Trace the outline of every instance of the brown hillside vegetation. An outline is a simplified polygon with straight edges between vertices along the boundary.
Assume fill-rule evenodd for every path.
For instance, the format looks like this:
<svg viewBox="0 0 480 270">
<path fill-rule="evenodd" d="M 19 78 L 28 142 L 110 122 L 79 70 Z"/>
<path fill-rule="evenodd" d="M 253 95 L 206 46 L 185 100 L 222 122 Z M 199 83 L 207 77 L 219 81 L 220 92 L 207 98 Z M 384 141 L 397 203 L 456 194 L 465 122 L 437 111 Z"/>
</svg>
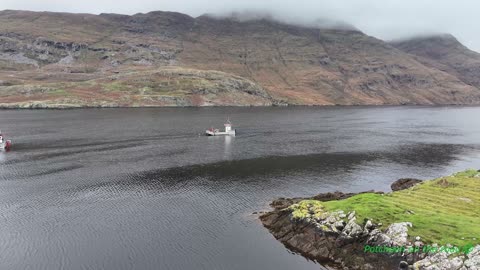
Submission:
<svg viewBox="0 0 480 270">
<path fill-rule="evenodd" d="M 474 68 L 459 69 L 448 60 L 431 63 L 396 44 L 398 48 L 356 30 L 345 28 L 339 30 L 297 26 L 264 19 L 241 21 L 231 18 L 216 18 L 205 16 L 194 18 L 184 14 L 161 11 L 132 15 L 103 14 L 99 15 L 19 11 L 1 11 L 0 16 L 0 106 L 7 107 L 133 106 L 196 106 L 298 104 L 304 105 L 457 104 L 480 104 L 479 70 Z"/>
</svg>

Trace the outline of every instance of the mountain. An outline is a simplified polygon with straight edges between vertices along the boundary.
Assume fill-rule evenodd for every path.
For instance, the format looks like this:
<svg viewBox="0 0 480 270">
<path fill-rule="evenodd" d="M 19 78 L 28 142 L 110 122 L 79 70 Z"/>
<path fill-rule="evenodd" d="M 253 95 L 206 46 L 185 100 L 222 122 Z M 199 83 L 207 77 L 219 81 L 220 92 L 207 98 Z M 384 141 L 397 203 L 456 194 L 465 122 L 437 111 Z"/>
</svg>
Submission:
<svg viewBox="0 0 480 270">
<path fill-rule="evenodd" d="M 288 24 L 265 18 L 242 20 L 232 17 L 223 18 L 208 16 L 194 18 L 184 14 L 159 11 L 134 15 L 102 14 L 98 15 L 6 10 L 0 12 L 0 107 L 67 107 L 90 106 L 184 106 L 297 104 L 301 105 L 432 104 L 480 104 L 480 91 L 475 84 L 467 83 L 460 74 L 422 60 L 417 56 L 367 35 L 352 27 L 301 26 Z"/>
<path fill-rule="evenodd" d="M 462 45 L 454 36 L 447 34 L 442 35 L 436 35 L 423 37 L 419 37 L 407 40 L 392 42 L 391 44 L 397 48 L 405 52 L 415 56 L 415 59 L 427 66 L 441 70 L 457 77 L 465 83 L 476 87 L 480 89 L 480 53 L 475 52 Z"/>
</svg>

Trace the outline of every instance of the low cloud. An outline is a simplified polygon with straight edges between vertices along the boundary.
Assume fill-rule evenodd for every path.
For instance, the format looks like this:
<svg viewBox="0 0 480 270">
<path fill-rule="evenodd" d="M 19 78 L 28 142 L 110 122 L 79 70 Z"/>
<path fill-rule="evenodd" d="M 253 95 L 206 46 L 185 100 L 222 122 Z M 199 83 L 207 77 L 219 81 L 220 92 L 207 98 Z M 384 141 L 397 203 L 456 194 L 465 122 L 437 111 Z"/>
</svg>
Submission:
<svg viewBox="0 0 480 270">
<path fill-rule="evenodd" d="M 436 33 L 451 33 L 470 48 L 480 51 L 480 40 L 477 29 L 480 24 L 480 17 L 477 13 L 480 8 L 480 1 L 471 0 L 368 0 L 240 0 L 139 0 L 135 1 L 101 0 L 66 1 L 50 0 L 1 0 L 0 9 L 17 9 L 41 11 L 54 11 L 92 13 L 98 14 L 103 12 L 112 13 L 132 14 L 157 10 L 174 11 L 185 13 L 195 17 L 206 13 L 221 16 L 236 14 L 241 19 L 254 19 L 261 15 L 267 18 L 298 24 L 312 24 L 317 23 L 325 27 L 336 27 L 352 25 L 366 33 L 385 40 L 389 40 Z"/>
<path fill-rule="evenodd" d="M 309 27 L 328 29 L 358 30 L 359 30 L 352 25 L 348 23 L 343 21 L 323 18 L 311 19 L 313 18 L 301 18 L 281 16 L 270 12 L 265 10 L 259 10 L 245 9 L 247 10 L 227 12 L 209 13 L 202 15 L 220 19 L 224 18 L 228 18 L 237 21 L 242 22 L 260 20 L 264 20 L 288 24 Z"/>
</svg>

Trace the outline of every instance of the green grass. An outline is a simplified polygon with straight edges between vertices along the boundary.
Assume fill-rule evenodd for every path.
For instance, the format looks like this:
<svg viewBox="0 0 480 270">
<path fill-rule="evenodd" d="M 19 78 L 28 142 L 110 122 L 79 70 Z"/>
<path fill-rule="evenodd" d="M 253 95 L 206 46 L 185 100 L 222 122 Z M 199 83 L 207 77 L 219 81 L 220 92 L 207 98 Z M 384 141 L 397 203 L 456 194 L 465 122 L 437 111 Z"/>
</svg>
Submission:
<svg viewBox="0 0 480 270">
<path fill-rule="evenodd" d="M 65 97 L 69 94 L 63 89 L 56 88 L 56 89 L 49 90 L 48 93 L 48 94 L 52 95 L 56 95 L 60 96 Z"/>
<path fill-rule="evenodd" d="M 157 72 L 134 72 L 121 76 L 116 82 L 108 82 L 100 81 L 97 85 L 105 91 L 112 92 L 128 92 L 137 94 L 157 96 L 160 95 L 182 97 L 189 94 L 196 89 L 210 89 L 215 88 L 215 84 L 200 76 L 195 74 L 191 77 L 186 75 L 180 75 L 174 72 L 171 74 L 162 75 Z"/>
<path fill-rule="evenodd" d="M 120 83 L 121 82 L 114 82 L 112 83 L 104 83 L 98 84 L 104 91 L 115 92 L 129 91 L 128 85 Z"/>
<path fill-rule="evenodd" d="M 455 245 L 480 244 L 480 173 L 475 170 L 468 170 L 454 175 L 424 182 L 409 189 L 386 194 L 362 194 L 354 196 L 345 200 L 316 203 L 315 207 L 324 209 L 326 211 L 344 210 L 346 212 L 356 210 L 358 223 L 368 219 L 377 223 L 381 222 L 384 228 L 393 223 L 407 221 L 413 223 L 413 228 L 409 229 L 409 237 L 421 236 L 426 243 L 451 244 Z M 299 210 L 297 214 L 299 217 L 306 213 Z M 308 203 L 312 204 L 311 199 Z"/>
</svg>

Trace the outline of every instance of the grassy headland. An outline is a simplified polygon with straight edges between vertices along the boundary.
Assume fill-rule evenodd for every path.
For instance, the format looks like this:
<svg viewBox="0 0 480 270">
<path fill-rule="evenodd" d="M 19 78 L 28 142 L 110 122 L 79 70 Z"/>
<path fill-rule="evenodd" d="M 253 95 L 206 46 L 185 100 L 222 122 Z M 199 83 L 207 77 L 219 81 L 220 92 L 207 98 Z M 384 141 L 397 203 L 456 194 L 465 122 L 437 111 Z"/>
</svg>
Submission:
<svg viewBox="0 0 480 270">
<path fill-rule="evenodd" d="M 346 212 L 355 211 L 358 223 L 370 220 L 376 223 L 382 223 L 384 228 L 393 223 L 404 222 L 410 222 L 414 225 L 409 230 L 409 236 L 413 238 L 417 236 L 421 237 L 424 243 L 450 244 L 455 245 L 480 244 L 480 172 L 476 170 L 468 170 L 453 175 L 423 182 L 411 188 L 386 194 L 380 194 L 368 193 L 356 195 L 344 200 L 322 202 L 314 200 L 305 200 L 291 206 L 293 218 L 302 218 L 314 209 L 317 216 L 337 210 L 342 210 Z"/>
</svg>

